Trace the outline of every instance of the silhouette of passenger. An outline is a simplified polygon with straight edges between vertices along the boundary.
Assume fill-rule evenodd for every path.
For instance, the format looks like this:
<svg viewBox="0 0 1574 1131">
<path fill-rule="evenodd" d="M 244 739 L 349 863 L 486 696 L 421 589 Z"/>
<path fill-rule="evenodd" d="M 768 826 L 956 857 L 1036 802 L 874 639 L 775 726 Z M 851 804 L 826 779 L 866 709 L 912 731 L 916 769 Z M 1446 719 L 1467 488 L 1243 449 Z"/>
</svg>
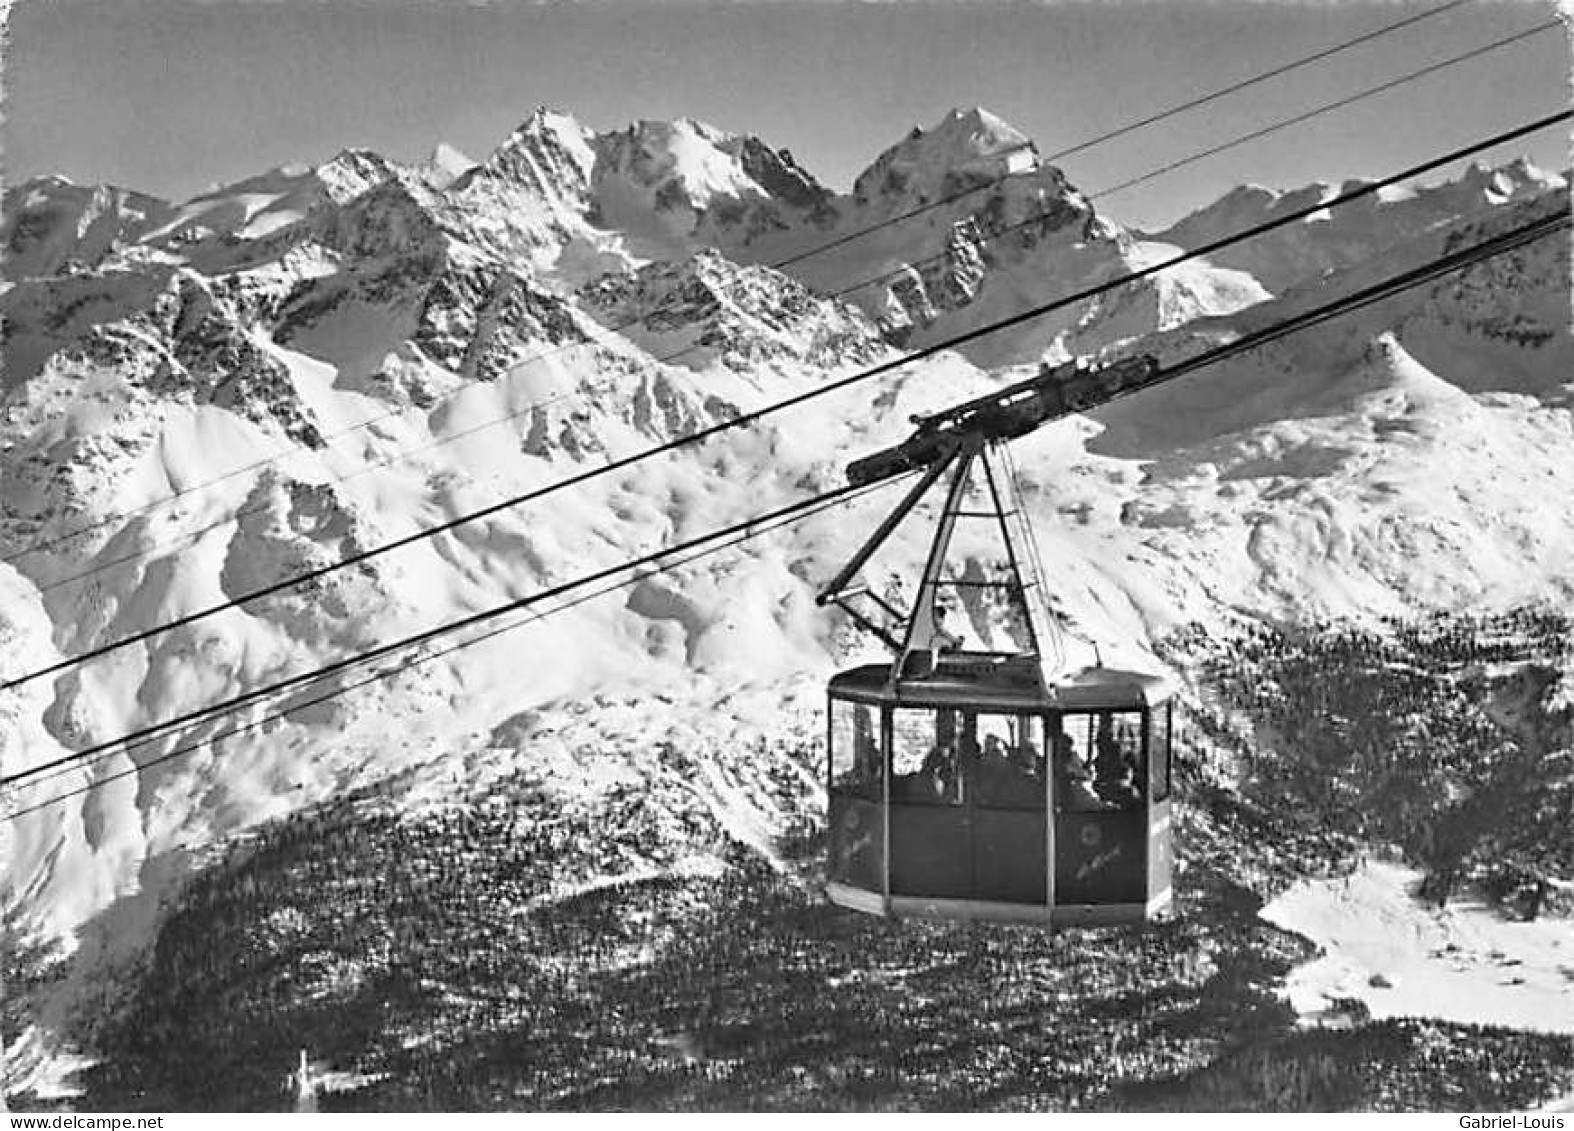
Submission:
<svg viewBox="0 0 1574 1131">
<path fill-rule="evenodd" d="M 1112 807 L 1123 809 L 1131 809 L 1141 807 L 1142 796 L 1131 767 L 1128 765 L 1123 767 L 1119 776 L 1106 786 L 1102 786 L 1098 792 Z"/>
<path fill-rule="evenodd" d="M 978 762 L 977 771 L 981 801 L 986 805 L 1019 807 L 1031 803 L 1035 791 L 1030 780 L 1016 765 L 1014 752 L 1000 736 L 991 734 L 985 737 L 983 750 Z"/>
<path fill-rule="evenodd" d="M 951 742 L 941 742 L 932 747 L 919 772 L 918 799 L 949 802 L 957 799 L 958 760 L 956 746 Z"/>
<path fill-rule="evenodd" d="M 1009 765 L 1010 760 L 1007 748 L 1003 740 L 997 735 L 991 734 L 985 736 L 982 758 L 984 764 L 990 766 L 1002 766 Z"/>
<path fill-rule="evenodd" d="M 1019 770 L 1040 781 L 1043 779 L 1045 764 L 1043 753 L 1030 738 L 1024 737 L 1022 742 L 1012 751 L 1012 760 Z"/>
<path fill-rule="evenodd" d="M 1107 808 L 1090 785 L 1088 769 L 1077 756 L 1073 740 L 1064 730 L 1063 726 L 1051 739 L 1054 748 L 1056 778 L 1055 785 L 1059 808 L 1076 812 L 1098 811 Z"/>
<path fill-rule="evenodd" d="M 1098 717 L 1097 731 L 1095 741 L 1094 769 L 1099 783 L 1112 782 L 1119 777 L 1125 761 L 1120 744 L 1115 737 L 1112 714 L 1103 711 Z"/>
</svg>

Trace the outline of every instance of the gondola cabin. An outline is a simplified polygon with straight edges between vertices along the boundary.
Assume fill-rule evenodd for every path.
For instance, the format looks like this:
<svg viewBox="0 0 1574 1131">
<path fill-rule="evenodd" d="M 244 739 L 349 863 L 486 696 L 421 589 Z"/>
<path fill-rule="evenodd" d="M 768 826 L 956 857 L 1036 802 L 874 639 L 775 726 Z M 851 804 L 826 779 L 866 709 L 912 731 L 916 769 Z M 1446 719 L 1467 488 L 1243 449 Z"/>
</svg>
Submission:
<svg viewBox="0 0 1574 1131">
<path fill-rule="evenodd" d="M 1029 920 L 1058 925 L 1139 921 L 1168 910 L 1171 890 L 1170 783 L 1171 685 L 1162 677 L 1093 667 L 1069 675 L 1044 691 L 1019 662 L 986 655 L 952 654 L 941 658 L 932 675 L 892 682 L 890 665 L 873 664 L 838 673 L 829 686 L 827 897 L 841 906 L 878 914 Z"/>
<path fill-rule="evenodd" d="M 877 914 L 1027 920 L 1054 926 L 1147 920 L 1168 910 L 1171 900 L 1171 761 L 1173 685 L 1166 675 L 1105 667 L 1095 647 L 1092 665 L 1072 662 L 1060 622 L 1049 610 L 1045 579 L 1006 444 L 1066 410 L 1063 371 L 1055 371 L 923 419 L 910 440 L 849 465 L 849 479 L 857 485 L 918 473 L 918 481 L 817 599 L 835 605 L 892 649 L 893 660 L 840 672 L 829 683 L 827 897 L 840 906 Z M 853 579 L 949 470 L 951 476 L 915 597 L 906 610 Z M 947 567 L 957 527 L 978 519 L 999 535 L 998 551 L 972 552 L 962 570 Z M 959 609 L 995 646 L 973 650 L 943 622 L 945 613 Z M 1150 358 L 1114 367 L 1127 392 L 1155 372 Z M 1073 375 L 1093 387 L 1108 375 L 1076 366 Z M 1013 615 L 1015 630 L 997 632 L 1002 609 Z"/>
</svg>

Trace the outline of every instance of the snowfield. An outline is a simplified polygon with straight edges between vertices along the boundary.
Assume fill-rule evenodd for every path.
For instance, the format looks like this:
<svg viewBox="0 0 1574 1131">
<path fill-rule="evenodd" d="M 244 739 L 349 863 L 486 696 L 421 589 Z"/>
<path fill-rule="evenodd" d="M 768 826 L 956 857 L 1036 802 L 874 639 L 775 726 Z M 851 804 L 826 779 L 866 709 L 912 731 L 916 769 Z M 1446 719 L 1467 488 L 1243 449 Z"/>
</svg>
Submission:
<svg viewBox="0 0 1574 1131">
<path fill-rule="evenodd" d="M 1338 1011 L 1338 1001 L 1364 1001 L 1372 1017 L 1441 1017 L 1454 1021 L 1565 1033 L 1574 1032 L 1574 941 L 1567 919 L 1555 917 L 1526 922 L 1511 921 L 1478 900 L 1454 901 L 1441 910 L 1424 905 L 1414 894 L 1420 874 L 1398 864 L 1372 862 L 1342 879 L 1305 882 L 1280 896 L 1262 911 L 1267 921 L 1309 937 L 1325 953 L 1293 972 L 1285 988 L 1294 1007 L 1314 1023 Z"/>
</svg>

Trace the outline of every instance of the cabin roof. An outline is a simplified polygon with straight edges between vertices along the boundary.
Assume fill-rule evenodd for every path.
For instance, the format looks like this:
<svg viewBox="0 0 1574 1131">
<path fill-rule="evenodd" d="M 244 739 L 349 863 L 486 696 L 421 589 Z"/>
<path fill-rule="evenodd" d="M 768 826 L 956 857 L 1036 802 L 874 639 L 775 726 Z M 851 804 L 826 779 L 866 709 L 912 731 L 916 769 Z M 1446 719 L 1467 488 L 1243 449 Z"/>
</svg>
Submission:
<svg viewBox="0 0 1574 1131">
<path fill-rule="evenodd" d="M 1057 675 L 1046 682 L 1033 658 L 964 653 L 945 656 L 933 675 L 902 679 L 893 690 L 891 683 L 891 663 L 869 664 L 837 673 L 828 686 L 833 695 L 865 701 L 920 706 L 971 707 L 1004 711 L 1083 710 L 1136 710 L 1160 704 L 1173 696 L 1177 688 L 1169 676 L 1095 666 Z"/>
</svg>

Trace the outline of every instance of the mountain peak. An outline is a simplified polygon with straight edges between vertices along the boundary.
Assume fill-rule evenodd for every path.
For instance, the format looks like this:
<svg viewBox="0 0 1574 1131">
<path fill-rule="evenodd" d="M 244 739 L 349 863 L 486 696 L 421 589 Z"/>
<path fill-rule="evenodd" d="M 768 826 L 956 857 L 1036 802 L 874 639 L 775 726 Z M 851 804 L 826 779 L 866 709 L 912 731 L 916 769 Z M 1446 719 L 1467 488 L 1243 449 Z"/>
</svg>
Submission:
<svg viewBox="0 0 1574 1131">
<path fill-rule="evenodd" d="M 393 163 L 378 153 L 362 147 L 349 147 L 339 151 L 332 159 L 314 169 L 315 177 L 322 185 L 330 200 L 337 204 L 343 204 L 365 192 L 389 180 L 397 178 L 398 173 Z"/>
<path fill-rule="evenodd" d="M 425 163 L 427 169 L 431 171 L 438 181 L 445 184 L 457 178 L 477 166 L 477 162 L 455 147 L 445 142 L 439 142 L 434 148 Z"/>
<path fill-rule="evenodd" d="M 861 205 L 880 198 L 917 197 L 919 203 L 946 195 L 970 181 L 977 182 L 1035 170 L 1039 165 L 1036 149 L 1028 137 L 982 107 L 955 108 L 928 130 L 916 126 L 903 140 L 880 155 L 854 182 L 854 195 Z"/>
<path fill-rule="evenodd" d="M 462 191 L 477 180 L 515 182 L 542 199 L 557 199 L 582 193 L 589 182 L 596 158 L 592 143 L 595 136 L 572 116 L 539 104 L 527 119 L 518 127 L 481 163 L 459 173 L 452 184 L 456 191 Z"/>
<path fill-rule="evenodd" d="M 524 149 L 538 150 L 543 146 L 569 151 L 588 153 L 589 141 L 594 135 L 571 115 L 544 105 L 538 105 L 526 120 L 517 127 L 494 151 L 485 164 L 507 161 L 508 155 Z"/>
<path fill-rule="evenodd" d="M 1540 168 L 1523 155 L 1501 165 L 1492 166 L 1478 160 L 1472 162 L 1454 184 L 1468 193 L 1483 196 L 1493 203 L 1522 196 L 1536 195 L 1551 188 L 1562 187 L 1563 179 Z"/>
<path fill-rule="evenodd" d="M 609 171 L 628 181 L 657 191 L 657 205 L 669 210 L 681 202 L 699 211 L 716 197 L 741 198 L 759 193 L 733 151 L 742 141 L 708 124 L 681 117 L 671 121 L 642 120 L 629 125 L 624 131 L 598 137 L 598 149 Z"/>
<path fill-rule="evenodd" d="M 569 113 L 541 104 L 534 109 L 529 117 L 514 133 L 515 137 L 523 136 L 582 137 L 588 133 L 585 127 Z"/>
<path fill-rule="evenodd" d="M 937 128 L 935 133 L 948 128 L 966 132 L 968 137 L 990 147 L 990 151 L 997 151 L 1001 148 L 1016 148 L 1029 143 L 1029 139 L 998 116 L 982 107 L 975 106 L 970 108 L 952 108 Z"/>
<path fill-rule="evenodd" d="M 936 160 L 964 162 L 1000 157 L 1025 149 L 1032 149 L 1032 142 L 1028 137 L 988 110 L 976 106 L 971 108 L 953 108 L 937 124 L 926 131 L 916 126 L 902 145 L 921 150 Z"/>
<path fill-rule="evenodd" d="M 660 144 L 670 144 L 675 138 L 695 138 L 718 146 L 734 139 L 734 135 L 699 119 L 687 116 L 680 116 L 670 120 L 641 119 L 629 125 L 626 131 L 629 135 Z"/>
</svg>

